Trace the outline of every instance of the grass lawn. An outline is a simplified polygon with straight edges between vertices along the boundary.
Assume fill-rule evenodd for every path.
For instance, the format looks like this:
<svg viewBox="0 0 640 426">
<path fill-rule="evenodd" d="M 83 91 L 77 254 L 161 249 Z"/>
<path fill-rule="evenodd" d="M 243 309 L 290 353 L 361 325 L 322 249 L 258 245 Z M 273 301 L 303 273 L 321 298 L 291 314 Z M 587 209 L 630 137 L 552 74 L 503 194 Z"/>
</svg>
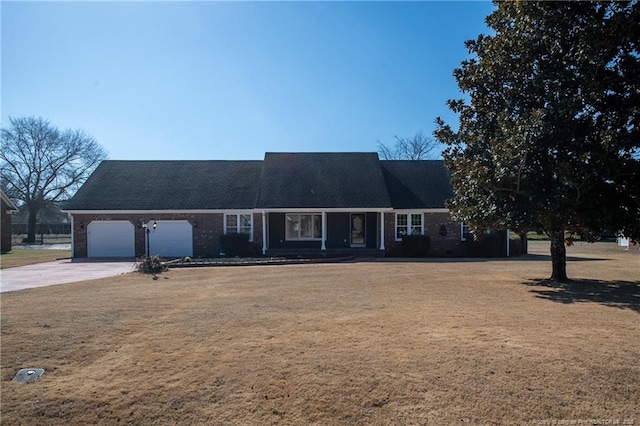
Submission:
<svg viewBox="0 0 640 426">
<path fill-rule="evenodd" d="M 14 267 L 53 261 L 59 259 L 71 257 L 71 252 L 67 250 L 31 249 L 15 249 L 8 253 L 0 255 L 0 269 Z"/>
<path fill-rule="evenodd" d="M 569 248 L 569 275 L 582 281 L 568 286 L 552 286 L 542 280 L 551 274 L 547 243 L 531 242 L 529 257 L 506 260 L 392 262 L 179 269 L 159 275 L 157 279 L 134 273 L 106 279 L 6 293 L 1 296 L 1 424 L 285 424 L 350 425 L 425 424 L 550 424 L 554 420 L 640 421 L 640 253 L 620 250 L 613 244 L 581 245 Z M 14 373 L 24 367 L 43 367 L 47 373 L 35 384 L 11 383 Z"/>
</svg>

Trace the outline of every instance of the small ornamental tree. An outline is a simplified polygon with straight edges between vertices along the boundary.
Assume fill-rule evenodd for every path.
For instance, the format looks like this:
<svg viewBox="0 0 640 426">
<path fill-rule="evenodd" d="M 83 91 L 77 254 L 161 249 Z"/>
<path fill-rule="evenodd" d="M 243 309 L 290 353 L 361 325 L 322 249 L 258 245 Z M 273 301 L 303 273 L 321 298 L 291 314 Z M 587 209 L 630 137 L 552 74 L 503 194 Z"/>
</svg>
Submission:
<svg viewBox="0 0 640 426">
<path fill-rule="evenodd" d="M 605 229 L 615 230 L 635 240 L 640 236 L 640 8 L 639 2 L 496 2 L 497 9 L 485 19 L 493 33 L 465 42 L 472 56 L 453 72 L 459 87 L 469 98 L 448 101 L 449 108 L 459 115 L 459 125 L 456 130 L 437 117 L 436 138 L 447 145 L 443 156 L 450 171 L 455 195 L 448 205 L 456 219 L 465 221 L 475 228 L 500 227 L 518 231 L 543 230 L 550 238 L 553 281 L 567 281 L 566 248 L 575 234 L 592 241 Z"/>
</svg>

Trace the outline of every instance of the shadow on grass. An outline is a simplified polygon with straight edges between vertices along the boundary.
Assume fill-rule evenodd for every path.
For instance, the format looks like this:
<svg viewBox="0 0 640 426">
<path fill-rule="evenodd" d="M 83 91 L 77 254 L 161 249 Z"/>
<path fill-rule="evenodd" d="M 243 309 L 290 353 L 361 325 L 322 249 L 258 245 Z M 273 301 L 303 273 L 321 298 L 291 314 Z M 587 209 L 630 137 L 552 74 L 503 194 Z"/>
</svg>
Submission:
<svg viewBox="0 0 640 426">
<path fill-rule="evenodd" d="M 570 304 L 584 302 L 591 302 L 622 309 L 630 309 L 640 313 L 640 281 L 613 281 L 591 280 L 576 280 L 565 283 L 560 283 L 546 279 L 535 279 L 522 283 L 528 286 L 535 287 L 544 287 L 543 289 L 537 288 L 530 290 L 536 297 L 564 304 Z"/>
<path fill-rule="evenodd" d="M 523 255 L 519 257 L 515 257 L 513 258 L 519 260 L 540 261 L 546 261 L 551 262 L 551 256 L 547 254 L 526 254 L 528 255 Z M 583 257 L 571 256 L 567 256 L 566 260 L 569 262 L 595 261 L 599 261 L 608 260 L 607 258 Z"/>
<path fill-rule="evenodd" d="M 551 262 L 551 255 L 528 254 L 524 255 L 505 257 L 420 257 L 416 258 L 398 257 L 389 256 L 389 257 L 376 258 L 376 261 L 383 262 L 398 262 L 421 263 L 462 263 L 485 262 L 508 261 L 521 261 L 544 262 Z M 605 258 L 567 256 L 567 262 L 584 262 L 610 260 Z M 372 260 L 369 258 L 360 258 L 356 257 L 352 262 L 358 262 L 363 261 L 367 262 Z"/>
</svg>

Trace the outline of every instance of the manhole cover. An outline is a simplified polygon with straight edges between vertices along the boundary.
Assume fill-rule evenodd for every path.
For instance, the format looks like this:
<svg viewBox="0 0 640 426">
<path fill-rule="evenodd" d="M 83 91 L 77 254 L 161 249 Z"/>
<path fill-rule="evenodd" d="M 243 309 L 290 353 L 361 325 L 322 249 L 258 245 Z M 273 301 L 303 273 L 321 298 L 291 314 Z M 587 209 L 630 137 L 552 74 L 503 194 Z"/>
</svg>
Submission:
<svg viewBox="0 0 640 426">
<path fill-rule="evenodd" d="M 41 368 L 26 368 L 18 371 L 14 378 L 13 377 L 12 382 L 30 383 L 38 380 L 45 372 L 45 370 Z"/>
</svg>

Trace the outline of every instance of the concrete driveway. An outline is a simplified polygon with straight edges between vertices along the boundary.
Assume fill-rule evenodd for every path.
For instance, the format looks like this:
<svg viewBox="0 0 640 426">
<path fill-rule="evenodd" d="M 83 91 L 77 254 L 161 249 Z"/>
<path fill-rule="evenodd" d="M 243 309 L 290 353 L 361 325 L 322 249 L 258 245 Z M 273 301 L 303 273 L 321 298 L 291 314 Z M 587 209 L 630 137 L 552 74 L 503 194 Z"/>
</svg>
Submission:
<svg viewBox="0 0 640 426">
<path fill-rule="evenodd" d="M 0 293 L 47 286 L 114 276 L 133 271 L 134 262 L 130 261 L 113 262 L 97 261 L 73 261 L 67 259 L 57 261 L 24 266 L 4 269 L 0 270 Z"/>
</svg>

